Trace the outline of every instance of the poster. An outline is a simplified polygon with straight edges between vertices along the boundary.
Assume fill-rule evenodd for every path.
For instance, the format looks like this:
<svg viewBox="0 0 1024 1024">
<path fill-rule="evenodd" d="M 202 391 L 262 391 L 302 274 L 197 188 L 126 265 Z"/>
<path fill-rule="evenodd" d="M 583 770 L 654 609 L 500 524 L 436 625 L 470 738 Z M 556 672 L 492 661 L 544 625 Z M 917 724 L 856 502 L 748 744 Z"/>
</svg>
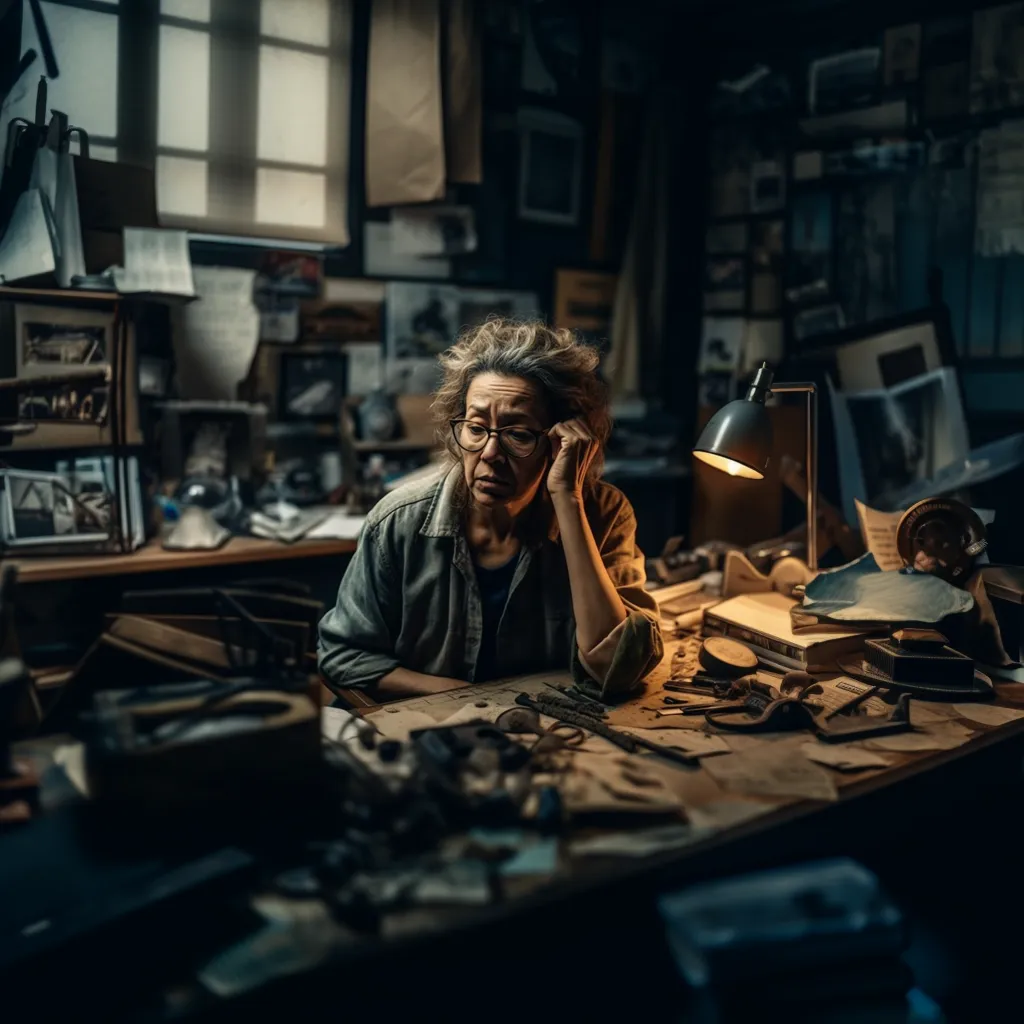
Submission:
<svg viewBox="0 0 1024 1024">
<path fill-rule="evenodd" d="M 1024 253 L 1024 120 L 1003 122 L 999 127 L 984 130 L 979 135 L 977 181 L 975 250 L 977 254 L 990 257 Z"/>
<path fill-rule="evenodd" d="M 973 16 L 973 24 L 969 95 L 971 113 L 980 113 L 1024 105 L 1024 3 L 1015 3 L 976 11 Z"/>
</svg>

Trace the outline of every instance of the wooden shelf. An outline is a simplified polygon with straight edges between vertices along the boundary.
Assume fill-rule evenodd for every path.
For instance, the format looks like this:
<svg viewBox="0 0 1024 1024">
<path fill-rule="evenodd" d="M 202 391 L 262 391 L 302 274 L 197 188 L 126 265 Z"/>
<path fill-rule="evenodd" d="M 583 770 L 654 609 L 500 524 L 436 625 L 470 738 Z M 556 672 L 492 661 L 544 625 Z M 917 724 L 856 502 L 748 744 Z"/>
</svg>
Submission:
<svg viewBox="0 0 1024 1024">
<path fill-rule="evenodd" d="M 355 540 L 300 540 L 290 544 L 250 537 L 238 537 L 230 540 L 225 546 L 213 551 L 168 551 L 163 549 L 158 540 L 151 541 L 134 553 L 126 554 L 7 558 L 0 559 L 0 566 L 16 565 L 19 571 L 19 583 L 26 584 L 75 580 L 104 576 L 129 575 L 316 557 L 334 557 L 353 553 L 356 547 Z"/>
<path fill-rule="evenodd" d="M 407 440 L 398 439 L 387 441 L 372 441 L 356 440 L 352 441 L 352 449 L 357 452 L 402 452 L 429 451 L 436 447 L 434 443 L 429 444 Z"/>
<path fill-rule="evenodd" d="M 0 286 L 0 301 L 54 303 L 111 304 L 122 300 L 126 297 L 118 293 L 86 289 L 71 289 L 29 288 L 13 286 Z"/>
</svg>

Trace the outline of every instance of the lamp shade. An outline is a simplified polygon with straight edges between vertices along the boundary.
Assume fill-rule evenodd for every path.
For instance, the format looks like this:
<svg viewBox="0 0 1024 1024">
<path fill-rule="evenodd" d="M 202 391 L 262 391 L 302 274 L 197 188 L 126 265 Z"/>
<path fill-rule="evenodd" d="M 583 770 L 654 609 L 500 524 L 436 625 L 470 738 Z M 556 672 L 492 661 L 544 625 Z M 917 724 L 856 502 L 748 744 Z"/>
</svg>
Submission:
<svg viewBox="0 0 1024 1024">
<path fill-rule="evenodd" d="M 745 399 L 729 402 L 713 416 L 704 428 L 693 450 L 694 457 L 731 475 L 753 479 L 763 479 L 773 444 L 772 420 L 762 401 Z"/>
</svg>

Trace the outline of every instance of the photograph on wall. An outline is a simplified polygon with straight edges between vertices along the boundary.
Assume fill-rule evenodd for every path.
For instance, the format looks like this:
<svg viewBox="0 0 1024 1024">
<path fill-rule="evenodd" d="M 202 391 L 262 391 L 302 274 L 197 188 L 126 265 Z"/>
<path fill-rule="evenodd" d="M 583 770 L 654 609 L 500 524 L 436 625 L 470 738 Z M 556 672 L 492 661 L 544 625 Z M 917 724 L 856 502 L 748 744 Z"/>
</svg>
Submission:
<svg viewBox="0 0 1024 1024">
<path fill-rule="evenodd" d="M 741 358 L 744 342 L 745 320 L 738 317 L 706 317 L 703 322 L 702 341 L 697 370 L 700 375 L 719 372 L 735 374 Z"/>
<path fill-rule="evenodd" d="M 391 212 L 391 241 L 396 254 L 419 257 L 447 257 L 475 252 L 478 244 L 474 209 L 469 206 L 435 205 L 394 208 Z"/>
<path fill-rule="evenodd" d="M 320 293 L 323 276 L 323 261 L 320 256 L 284 251 L 270 251 L 265 253 L 255 280 L 255 292 L 271 292 L 279 296 L 304 297 L 314 297 Z"/>
<path fill-rule="evenodd" d="M 824 306 L 806 309 L 796 313 L 793 319 L 793 335 L 796 340 L 802 341 L 809 338 L 833 333 L 843 328 L 846 323 L 842 307 L 838 304 L 832 303 Z"/>
<path fill-rule="evenodd" d="M 747 215 L 750 211 L 751 168 L 758 156 L 752 140 L 748 134 L 738 127 L 720 128 L 713 134 L 710 146 L 709 168 L 710 196 L 710 217 L 719 218 Z"/>
<path fill-rule="evenodd" d="M 785 201 L 785 170 L 783 162 L 778 160 L 763 160 L 752 163 L 750 177 L 751 192 L 750 201 L 750 211 L 755 214 L 771 213 L 781 209 Z"/>
<path fill-rule="evenodd" d="M 925 21 L 922 48 L 922 103 L 924 118 L 930 120 L 945 118 L 965 113 L 968 109 L 968 95 L 970 82 L 971 20 L 969 16 L 951 16 Z"/>
<path fill-rule="evenodd" d="M 969 97 L 971 113 L 982 113 L 1024 105 L 1024 3 L 1011 3 L 974 12 L 973 18 Z"/>
<path fill-rule="evenodd" d="M 704 286 L 706 292 L 742 292 L 745 287 L 746 277 L 746 261 L 741 255 L 731 257 L 713 257 L 706 260 L 705 267 L 705 281 Z"/>
<path fill-rule="evenodd" d="M 867 104 L 876 98 L 881 60 L 881 51 L 877 46 L 837 54 L 813 61 L 810 66 L 808 76 L 808 111 L 812 114 L 827 114 Z"/>
<path fill-rule="evenodd" d="M 752 227 L 751 259 L 755 267 L 764 269 L 780 267 L 784 244 L 784 222 L 781 220 L 757 221 Z"/>
<path fill-rule="evenodd" d="M 534 108 L 519 110 L 520 171 L 518 203 L 518 217 L 523 220 L 574 227 L 579 217 L 584 136 L 582 123 L 559 112 Z"/>
<path fill-rule="evenodd" d="M 736 255 L 745 251 L 748 243 L 748 227 L 746 221 L 712 224 L 707 229 L 705 239 L 705 252 L 710 255 Z"/>
<path fill-rule="evenodd" d="M 786 259 L 786 278 L 787 298 L 796 303 L 827 294 L 830 287 L 833 234 L 833 215 L 831 195 L 823 190 L 795 195 L 790 205 L 790 250 Z"/>
<path fill-rule="evenodd" d="M 462 330 L 478 325 L 490 317 L 505 317 L 527 319 L 538 315 L 539 305 L 535 293 L 479 289 L 415 282 L 390 282 L 386 291 L 387 355 L 389 359 L 434 359 L 452 345 Z"/>
<path fill-rule="evenodd" d="M 280 371 L 282 393 L 279 406 L 287 417 L 301 419 L 336 419 L 345 394 L 346 357 L 342 351 L 321 353 L 285 352 L 281 355 Z"/>
<path fill-rule="evenodd" d="M 836 295 L 850 324 L 865 323 L 897 312 L 897 296 L 894 183 L 890 180 L 848 188 L 840 195 L 836 227 L 837 263 L 843 269 L 836 282 Z"/>
<path fill-rule="evenodd" d="M 770 314 L 777 313 L 781 307 L 782 294 L 781 279 L 777 271 L 755 271 L 751 277 L 750 300 L 750 311 L 754 314 Z"/>
<path fill-rule="evenodd" d="M 921 27 L 920 22 L 887 28 L 884 40 L 884 84 L 888 87 L 901 85 L 917 81 L 920 68 L 921 44 Z"/>
</svg>

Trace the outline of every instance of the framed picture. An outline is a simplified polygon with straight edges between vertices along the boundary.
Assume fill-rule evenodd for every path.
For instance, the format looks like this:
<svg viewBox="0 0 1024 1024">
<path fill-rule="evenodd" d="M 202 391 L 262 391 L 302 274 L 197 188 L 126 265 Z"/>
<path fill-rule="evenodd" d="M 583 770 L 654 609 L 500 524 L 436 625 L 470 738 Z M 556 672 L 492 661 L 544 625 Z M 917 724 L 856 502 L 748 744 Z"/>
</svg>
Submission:
<svg viewBox="0 0 1024 1024">
<path fill-rule="evenodd" d="M 343 351 L 312 353 L 282 352 L 280 367 L 281 391 L 281 412 L 285 417 L 293 419 L 337 419 L 345 393 L 347 358 Z"/>
<path fill-rule="evenodd" d="M 28 379 L 51 375 L 93 371 L 108 366 L 113 347 L 114 315 L 109 312 L 69 309 L 22 304 L 15 306 L 16 358 L 15 374 L 18 378 Z"/>
<path fill-rule="evenodd" d="M 52 472 L 29 471 L 11 468 L 0 470 L 0 540 L 3 546 L 40 554 L 67 552 L 89 553 L 109 550 L 117 542 L 119 530 L 124 530 L 130 550 L 139 547 L 144 541 L 145 529 L 138 462 L 134 456 L 120 461 L 120 479 L 115 487 L 115 460 L 109 456 L 57 461 Z"/>
<path fill-rule="evenodd" d="M 575 226 L 579 217 L 583 147 L 583 128 L 578 121 L 557 112 L 532 108 L 519 111 L 520 147 L 520 163 L 518 213 L 520 219 L 558 225 Z"/>
</svg>

